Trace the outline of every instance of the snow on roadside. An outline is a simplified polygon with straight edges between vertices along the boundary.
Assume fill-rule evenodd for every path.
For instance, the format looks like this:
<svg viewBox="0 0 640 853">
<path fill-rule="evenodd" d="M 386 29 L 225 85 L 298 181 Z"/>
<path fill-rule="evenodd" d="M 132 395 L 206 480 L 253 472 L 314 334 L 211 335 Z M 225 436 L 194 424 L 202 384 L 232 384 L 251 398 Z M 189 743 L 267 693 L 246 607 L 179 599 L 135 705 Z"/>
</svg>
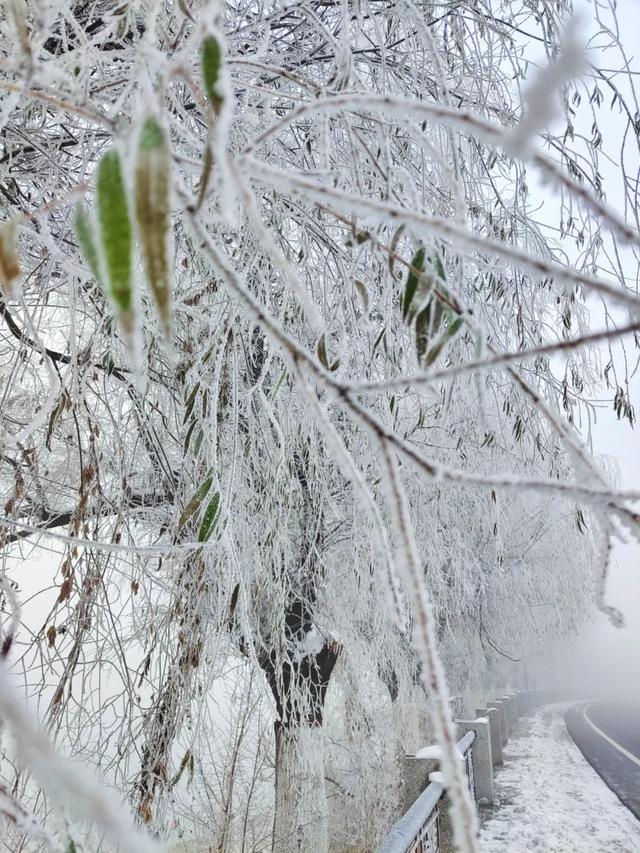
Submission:
<svg viewBox="0 0 640 853">
<path fill-rule="evenodd" d="M 480 832 L 480 846 L 483 853 L 596 853 L 638 853 L 640 849 L 640 823 L 605 784 L 586 761 L 567 733 L 563 717 L 567 706 L 554 705 L 541 708 L 533 718 L 521 720 L 515 734 L 504 749 L 504 767 L 497 770 L 495 777 L 497 807 L 491 811 Z"/>
</svg>

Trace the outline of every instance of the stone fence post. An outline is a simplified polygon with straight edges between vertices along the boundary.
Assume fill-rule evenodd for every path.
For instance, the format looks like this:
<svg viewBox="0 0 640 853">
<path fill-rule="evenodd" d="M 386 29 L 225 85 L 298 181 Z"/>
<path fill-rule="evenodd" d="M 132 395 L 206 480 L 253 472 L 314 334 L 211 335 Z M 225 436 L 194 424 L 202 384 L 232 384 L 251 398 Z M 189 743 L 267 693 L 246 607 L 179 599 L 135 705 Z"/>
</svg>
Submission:
<svg viewBox="0 0 640 853">
<path fill-rule="evenodd" d="M 438 762 L 433 759 L 419 758 L 412 754 L 403 756 L 403 796 L 402 813 L 405 814 L 410 807 L 414 803 L 427 787 L 429 783 L 429 774 L 437 768 Z"/>
<path fill-rule="evenodd" d="M 494 800 L 493 775 L 493 763 L 491 745 L 490 720 L 486 717 L 480 717 L 474 720 L 456 720 L 459 739 L 471 730 L 476 734 L 471 748 L 473 764 L 473 771 L 475 786 L 475 796 L 477 801 L 483 801 L 488 804 L 493 804 Z"/>
<path fill-rule="evenodd" d="M 498 711 L 500 719 L 500 723 L 502 742 L 503 747 L 507 743 L 509 735 L 509 725 L 507 717 L 506 705 L 501 699 L 486 703 L 489 709 L 495 708 Z"/>
<path fill-rule="evenodd" d="M 497 708 L 476 708 L 475 713 L 477 718 L 483 717 L 488 718 L 489 722 L 492 758 L 493 765 L 501 765 L 503 762 L 502 738 L 500 714 Z"/>
</svg>

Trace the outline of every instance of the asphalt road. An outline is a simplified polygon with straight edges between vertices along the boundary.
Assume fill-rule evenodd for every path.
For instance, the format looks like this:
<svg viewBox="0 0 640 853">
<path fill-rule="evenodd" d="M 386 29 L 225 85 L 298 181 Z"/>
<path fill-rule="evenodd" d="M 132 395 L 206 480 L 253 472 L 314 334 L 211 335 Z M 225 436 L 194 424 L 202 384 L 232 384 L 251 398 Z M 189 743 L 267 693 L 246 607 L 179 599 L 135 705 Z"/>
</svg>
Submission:
<svg viewBox="0 0 640 853">
<path fill-rule="evenodd" d="M 569 733 L 587 760 L 619 798 L 640 821 L 640 706 L 606 701 L 594 701 L 578 705 L 566 711 L 565 720 Z"/>
</svg>

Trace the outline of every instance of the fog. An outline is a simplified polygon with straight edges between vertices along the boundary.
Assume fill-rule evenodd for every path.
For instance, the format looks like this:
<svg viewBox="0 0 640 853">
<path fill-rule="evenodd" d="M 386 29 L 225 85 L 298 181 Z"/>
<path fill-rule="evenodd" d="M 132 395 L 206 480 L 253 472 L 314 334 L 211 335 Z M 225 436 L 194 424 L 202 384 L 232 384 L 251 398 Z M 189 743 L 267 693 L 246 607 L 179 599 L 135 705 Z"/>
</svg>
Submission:
<svg viewBox="0 0 640 853">
<path fill-rule="evenodd" d="M 625 618 L 625 627 L 615 629 L 603 614 L 595 613 L 578 636 L 555 647 L 549 657 L 551 665 L 538 673 L 541 683 L 547 680 L 554 686 L 575 690 L 587 697 L 605 697 L 640 703 L 640 544 L 636 542 L 615 543 L 612 564 L 605 595 L 606 602 L 618 608 Z M 608 406 L 600 411 L 599 422 L 594 428 L 594 451 L 617 462 L 621 486 L 640 490 L 640 454 L 638 450 L 639 435 L 624 421 L 618 421 L 609 402 Z M 640 400 L 640 375 L 636 375 L 632 383 L 636 401 Z"/>
</svg>

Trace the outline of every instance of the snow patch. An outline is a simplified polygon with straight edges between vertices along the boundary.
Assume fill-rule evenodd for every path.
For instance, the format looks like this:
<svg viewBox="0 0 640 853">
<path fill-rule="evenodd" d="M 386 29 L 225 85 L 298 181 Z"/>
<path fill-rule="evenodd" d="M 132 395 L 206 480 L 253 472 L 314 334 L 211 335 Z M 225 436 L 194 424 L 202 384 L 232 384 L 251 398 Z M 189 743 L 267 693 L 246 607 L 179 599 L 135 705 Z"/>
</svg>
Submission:
<svg viewBox="0 0 640 853">
<path fill-rule="evenodd" d="M 510 740 L 504 754 L 504 767 L 497 770 L 495 778 L 497 808 L 494 815 L 484 823 L 480 835 L 480 848 L 483 853 L 567 853 L 635 853 L 640 850 L 640 823 L 618 799 L 586 761 L 567 733 L 563 717 L 566 706 L 547 706 L 526 722 L 529 731 Z"/>
</svg>

